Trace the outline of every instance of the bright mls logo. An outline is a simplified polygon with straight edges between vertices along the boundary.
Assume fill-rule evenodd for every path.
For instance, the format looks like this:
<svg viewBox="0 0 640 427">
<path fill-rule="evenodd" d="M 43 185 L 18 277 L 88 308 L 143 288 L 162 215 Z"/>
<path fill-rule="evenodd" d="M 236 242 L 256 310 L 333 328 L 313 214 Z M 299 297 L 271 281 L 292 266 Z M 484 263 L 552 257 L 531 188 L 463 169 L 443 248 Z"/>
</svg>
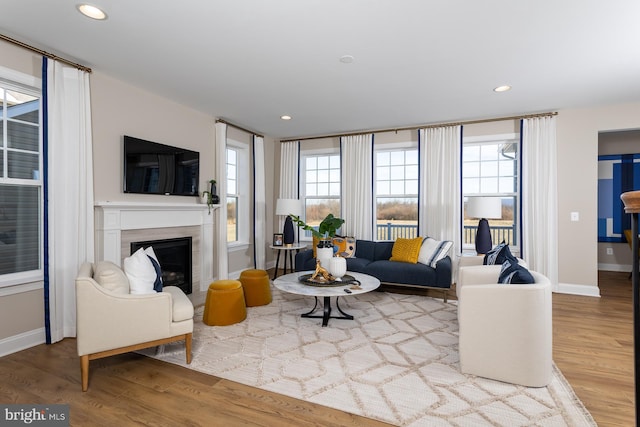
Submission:
<svg viewBox="0 0 640 427">
<path fill-rule="evenodd" d="M 0 425 L 5 426 L 11 426 L 26 425 L 54 427 L 61 426 L 69 426 L 69 404 L 39 405 L 32 405 L 16 404 L 14 405 L 0 405 Z"/>
</svg>

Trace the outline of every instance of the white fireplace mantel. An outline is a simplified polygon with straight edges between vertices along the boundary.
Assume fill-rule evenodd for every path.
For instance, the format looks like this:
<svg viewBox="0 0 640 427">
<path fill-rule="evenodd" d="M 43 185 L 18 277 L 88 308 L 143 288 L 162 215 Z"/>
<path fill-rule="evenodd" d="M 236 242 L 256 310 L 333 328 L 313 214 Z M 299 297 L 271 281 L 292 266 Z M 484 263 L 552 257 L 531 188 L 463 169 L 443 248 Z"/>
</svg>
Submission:
<svg viewBox="0 0 640 427">
<path fill-rule="evenodd" d="M 108 260 L 120 266 L 122 258 L 121 241 L 122 232 L 128 230 L 160 229 L 164 228 L 198 226 L 200 230 L 200 263 L 200 287 L 202 291 L 203 284 L 208 284 L 213 277 L 213 211 L 210 212 L 207 204 L 187 203 L 165 203 L 121 202 L 102 201 L 95 203 L 95 224 L 96 260 Z"/>
</svg>

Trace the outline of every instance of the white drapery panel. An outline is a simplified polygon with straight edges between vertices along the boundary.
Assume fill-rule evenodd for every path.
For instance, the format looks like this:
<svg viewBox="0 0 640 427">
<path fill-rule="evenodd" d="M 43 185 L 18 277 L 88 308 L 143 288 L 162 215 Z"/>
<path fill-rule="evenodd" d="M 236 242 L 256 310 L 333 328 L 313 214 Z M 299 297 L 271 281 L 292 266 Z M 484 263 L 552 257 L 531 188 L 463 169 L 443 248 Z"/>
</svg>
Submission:
<svg viewBox="0 0 640 427">
<path fill-rule="evenodd" d="M 341 150 L 341 216 L 345 221 L 341 230 L 342 234 L 366 240 L 373 240 L 373 169 L 373 134 L 345 136 L 340 138 Z"/>
<path fill-rule="evenodd" d="M 90 86 L 88 73 L 44 57 L 46 71 L 48 116 L 44 119 L 47 123 L 47 140 L 48 162 L 46 166 L 48 200 L 46 206 L 48 217 L 48 273 L 48 282 L 45 286 L 48 298 L 50 343 L 57 342 L 66 337 L 76 337 L 76 314 L 75 281 L 80 265 L 86 261 L 94 262 L 94 214 L 93 169 Z"/>
<path fill-rule="evenodd" d="M 419 236 L 431 237 L 437 240 L 449 240 L 454 242 L 452 256 L 461 253 L 461 183 L 460 179 L 461 171 L 461 126 L 448 126 L 443 127 L 423 129 L 419 130 L 420 146 L 419 231 Z"/>
<path fill-rule="evenodd" d="M 523 256 L 531 269 L 547 276 L 556 290 L 558 285 L 557 217 L 557 167 L 556 122 L 555 117 L 549 116 L 526 119 L 522 120 L 522 234 Z"/>
<path fill-rule="evenodd" d="M 256 269 L 266 269 L 266 197 L 264 147 L 264 141 L 262 137 L 254 135 L 253 140 L 254 183 L 254 261 Z"/>
<path fill-rule="evenodd" d="M 281 155 L 280 164 L 281 168 L 279 190 L 279 199 L 299 199 L 299 159 L 300 145 L 299 141 L 289 141 L 281 143 Z M 276 231 L 279 232 L 283 231 L 285 218 L 279 216 Z M 294 227 L 296 238 L 298 232 L 297 227 Z M 300 240 L 297 238 L 296 241 Z"/>
<path fill-rule="evenodd" d="M 226 156 L 227 124 L 218 121 L 215 125 L 216 140 L 215 142 L 217 185 L 220 201 L 220 208 L 215 210 L 216 230 L 216 242 L 215 249 L 217 261 L 217 271 L 213 274 L 219 279 L 228 279 L 228 273 L 227 231 L 227 197 Z"/>
</svg>

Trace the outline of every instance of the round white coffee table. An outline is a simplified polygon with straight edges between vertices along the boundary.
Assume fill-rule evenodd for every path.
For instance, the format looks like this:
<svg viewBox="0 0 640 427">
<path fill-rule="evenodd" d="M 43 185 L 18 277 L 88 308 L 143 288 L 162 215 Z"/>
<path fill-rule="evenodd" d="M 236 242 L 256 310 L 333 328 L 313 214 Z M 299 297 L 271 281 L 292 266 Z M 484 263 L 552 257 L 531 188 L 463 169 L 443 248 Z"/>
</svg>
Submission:
<svg viewBox="0 0 640 427">
<path fill-rule="evenodd" d="M 327 326 L 329 318 L 353 320 L 353 316 L 344 312 L 340 307 L 338 300 L 341 297 L 366 293 L 375 290 L 380 286 L 380 282 L 377 278 L 365 274 L 347 271 L 346 275 L 353 277 L 358 283 L 349 282 L 339 286 L 316 286 L 305 283 L 299 281 L 299 277 L 308 274 L 312 274 L 314 271 L 302 271 L 281 276 L 273 281 L 274 286 L 280 290 L 286 292 L 301 295 L 313 296 L 316 301 L 312 310 L 301 315 L 301 317 L 310 318 L 321 318 L 323 327 Z M 336 297 L 336 307 L 343 316 L 331 316 L 331 297 Z M 318 297 L 323 297 L 323 315 L 314 315 L 319 307 L 318 301 Z M 361 289 L 351 289 L 356 283 Z"/>
</svg>

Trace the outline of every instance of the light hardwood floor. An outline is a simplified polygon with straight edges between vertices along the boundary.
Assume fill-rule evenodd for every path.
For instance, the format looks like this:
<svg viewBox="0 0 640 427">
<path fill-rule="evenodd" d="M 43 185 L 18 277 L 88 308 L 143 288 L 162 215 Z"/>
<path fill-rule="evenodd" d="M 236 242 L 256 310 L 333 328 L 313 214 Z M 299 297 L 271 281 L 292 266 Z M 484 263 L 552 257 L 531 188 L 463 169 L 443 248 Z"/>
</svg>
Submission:
<svg viewBox="0 0 640 427">
<path fill-rule="evenodd" d="M 386 424 L 224 380 L 131 353 L 91 362 L 89 392 L 81 392 L 79 360 L 75 353 L 75 339 L 67 339 L 50 346 L 42 345 L 0 358 L 0 403 L 69 403 L 71 408 L 71 424 L 81 426 L 99 425 L 214 426 L 257 425 L 266 426 L 381 426 Z M 635 418 L 634 406 L 631 285 L 626 273 L 601 272 L 600 276 L 601 298 L 583 297 L 557 294 L 553 295 L 554 345 L 554 360 L 600 426 L 633 426 Z"/>
</svg>

